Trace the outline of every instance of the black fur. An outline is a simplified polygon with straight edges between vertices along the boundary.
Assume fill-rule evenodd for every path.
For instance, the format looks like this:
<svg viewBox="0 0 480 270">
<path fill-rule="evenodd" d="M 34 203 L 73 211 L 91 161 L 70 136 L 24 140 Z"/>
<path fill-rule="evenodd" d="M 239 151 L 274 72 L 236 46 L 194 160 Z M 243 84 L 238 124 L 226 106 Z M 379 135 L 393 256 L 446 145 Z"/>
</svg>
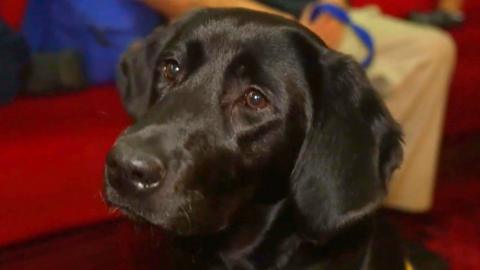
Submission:
<svg viewBox="0 0 480 270">
<path fill-rule="evenodd" d="M 109 203 L 133 217 L 142 219 L 159 226 L 174 235 L 172 245 L 176 251 L 175 269 L 307 269 L 317 265 L 330 269 L 404 269 L 404 260 L 399 243 L 386 226 L 375 219 L 375 212 L 386 193 L 387 182 L 402 160 L 401 131 L 371 86 L 360 67 L 350 58 L 328 48 L 315 35 L 296 23 L 279 17 L 240 9 L 207 9 L 194 11 L 165 27 L 161 27 L 143 41 L 132 46 L 124 55 L 119 71 L 119 86 L 125 107 L 137 121 L 119 137 L 107 159 L 105 191 Z M 260 92 L 268 106 L 260 108 L 249 106 L 246 98 L 252 89 Z M 174 80 L 165 75 L 164 70 L 173 60 L 181 67 Z"/>
</svg>

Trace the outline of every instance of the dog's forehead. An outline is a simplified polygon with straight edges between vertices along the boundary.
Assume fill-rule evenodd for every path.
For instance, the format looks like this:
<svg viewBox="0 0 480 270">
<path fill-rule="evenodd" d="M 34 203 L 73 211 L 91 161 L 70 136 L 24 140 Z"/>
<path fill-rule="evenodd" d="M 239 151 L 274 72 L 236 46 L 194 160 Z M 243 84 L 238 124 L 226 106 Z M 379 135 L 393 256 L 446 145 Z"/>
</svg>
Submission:
<svg viewBox="0 0 480 270">
<path fill-rule="evenodd" d="M 268 14 L 238 9 L 213 9 L 199 12 L 187 20 L 179 30 L 177 37 L 177 41 L 199 40 L 205 45 L 211 45 L 218 49 L 222 47 L 241 46 L 251 45 L 256 46 L 258 50 L 274 46 L 278 49 L 280 47 L 289 45 L 284 29 L 285 27 L 294 28 L 298 27 L 288 20 L 280 17 Z"/>
</svg>

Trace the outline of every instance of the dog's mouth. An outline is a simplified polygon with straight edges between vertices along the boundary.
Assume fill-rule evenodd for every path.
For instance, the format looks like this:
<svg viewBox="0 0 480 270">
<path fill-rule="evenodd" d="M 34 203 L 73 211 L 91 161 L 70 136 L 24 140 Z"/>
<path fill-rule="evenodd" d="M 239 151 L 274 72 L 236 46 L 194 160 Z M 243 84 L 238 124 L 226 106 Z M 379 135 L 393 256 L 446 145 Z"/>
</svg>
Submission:
<svg viewBox="0 0 480 270">
<path fill-rule="evenodd" d="M 128 218 L 136 223 L 143 224 L 151 224 L 151 222 L 146 218 L 140 214 L 133 210 L 128 207 L 114 207 L 120 210 L 120 212 Z"/>
<path fill-rule="evenodd" d="M 146 202 L 142 202 L 133 200 L 126 199 L 119 195 L 114 189 L 106 187 L 105 193 L 105 201 L 109 208 L 118 210 L 129 219 L 137 223 L 144 224 L 149 224 L 159 228 L 169 234 L 181 236 L 189 236 L 209 234 L 223 231 L 227 226 L 225 221 L 218 214 L 213 221 L 211 216 L 202 211 L 203 207 L 198 207 L 199 204 L 205 203 L 202 196 L 189 196 L 191 200 L 186 203 L 180 203 L 175 207 L 169 210 L 160 208 L 155 210 L 144 209 Z M 216 220 L 222 222 L 214 222 Z M 205 217 L 210 216 L 210 218 Z"/>
<path fill-rule="evenodd" d="M 105 195 L 105 202 L 107 206 L 112 212 L 116 212 L 119 211 L 129 219 L 137 223 L 145 224 L 146 223 L 151 223 L 149 220 L 138 211 L 137 211 L 127 204 L 125 203 L 116 202 L 119 200 L 113 198 L 109 195 Z"/>
</svg>

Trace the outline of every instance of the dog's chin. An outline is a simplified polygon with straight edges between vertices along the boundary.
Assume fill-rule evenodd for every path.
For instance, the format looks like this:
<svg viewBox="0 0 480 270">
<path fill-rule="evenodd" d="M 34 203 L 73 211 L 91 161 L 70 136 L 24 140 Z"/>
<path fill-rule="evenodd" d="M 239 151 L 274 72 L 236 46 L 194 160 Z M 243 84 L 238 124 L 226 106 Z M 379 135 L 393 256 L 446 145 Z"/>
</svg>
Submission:
<svg viewBox="0 0 480 270">
<path fill-rule="evenodd" d="M 120 210 L 122 214 L 135 223 L 152 225 L 160 229 L 169 235 L 176 236 L 185 237 L 194 236 L 209 235 L 219 233 L 225 230 L 227 226 L 226 225 L 214 226 L 207 226 L 209 227 L 195 225 L 190 219 L 184 216 L 174 218 L 165 220 L 160 218 L 153 214 L 145 213 L 131 209 L 130 207 L 115 205 L 110 206 Z"/>
<path fill-rule="evenodd" d="M 152 224 L 150 221 L 141 215 L 136 213 L 137 212 L 132 211 L 127 208 L 119 208 L 122 214 L 128 218 L 130 220 L 136 223 L 143 224 Z"/>
<path fill-rule="evenodd" d="M 226 225 L 210 226 L 203 226 L 189 219 L 182 216 L 175 219 L 166 221 L 158 220 L 149 220 L 150 223 L 154 225 L 159 227 L 168 234 L 183 237 L 200 236 L 211 235 L 219 233 L 225 230 L 227 226 Z"/>
<path fill-rule="evenodd" d="M 216 220 L 212 220 L 211 217 L 216 215 L 209 214 L 197 216 L 186 211 L 170 211 L 166 210 L 158 212 L 141 208 L 133 202 L 133 203 L 121 197 L 111 188 L 107 187 L 105 190 L 105 201 L 108 206 L 113 209 L 118 209 L 125 216 L 133 222 L 152 225 L 160 229 L 170 235 L 184 236 L 196 236 L 216 234 L 225 230 L 228 226 L 227 218 Z M 216 218 L 220 217 L 217 213 Z"/>
</svg>

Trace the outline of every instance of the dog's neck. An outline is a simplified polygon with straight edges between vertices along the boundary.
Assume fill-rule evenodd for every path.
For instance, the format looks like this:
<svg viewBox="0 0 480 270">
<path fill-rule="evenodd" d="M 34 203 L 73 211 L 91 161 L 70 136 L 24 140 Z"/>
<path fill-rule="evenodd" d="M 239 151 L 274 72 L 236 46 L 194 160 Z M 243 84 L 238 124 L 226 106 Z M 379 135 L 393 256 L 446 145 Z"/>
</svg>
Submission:
<svg viewBox="0 0 480 270">
<path fill-rule="evenodd" d="M 374 240 L 373 219 L 366 220 L 343 232 L 319 242 L 309 241 L 297 233 L 297 229 L 291 209 L 286 201 L 281 201 L 270 206 L 262 205 L 250 205 L 248 211 L 240 211 L 243 215 L 236 218 L 235 226 L 218 235 L 195 238 L 181 239 L 175 239 L 177 251 L 181 249 L 184 253 L 177 255 L 178 260 L 175 269 L 301 269 L 297 265 L 318 265 L 317 269 L 361 269 L 368 261 Z"/>
<path fill-rule="evenodd" d="M 310 269 L 313 264 L 316 269 L 361 269 L 363 264 L 367 264 L 372 237 L 373 219 L 367 219 L 341 232 L 321 237 L 316 237 L 315 241 L 297 232 L 301 231 L 295 221 L 292 206 L 285 200 L 271 206 L 256 205 L 241 213 L 248 213 L 239 220 L 238 229 L 233 227 L 226 244 L 221 250 L 220 256 L 229 269 Z"/>
<path fill-rule="evenodd" d="M 272 205 L 254 205 L 249 207 L 248 211 L 241 211 L 243 216 L 239 216 L 235 227 L 231 228 L 231 231 L 226 241 L 219 254 L 225 263 L 232 269 L 237 269 L 237 264 L 240 269 L 268 269 L 274 265 L 279 266 L 285 264 L 301 243 L 301 239 L 297 236 L 295 225 L 289 208 L 286 200 L 282 200 Z"/>
<path fill-rule="evenodd" d="M 172 238 L 175 259 L 175 269 L 212 269 L 211 265 L 224 265 L 220 269 L 269 269 L 271 265 L 279 263 L 278 256 L 282 254 L 282 260 L 288 261 L 288 254 L 294 252 L 300 243 L 300 239 L 296 235 L 295 228 L 287 206 L 285 200 L 270 205 L 252 204 L 240 211 L 241 215 L 235 217 L 234 225 L 220 234 L 199 237 L 177 238 Z"/>
</svg>

